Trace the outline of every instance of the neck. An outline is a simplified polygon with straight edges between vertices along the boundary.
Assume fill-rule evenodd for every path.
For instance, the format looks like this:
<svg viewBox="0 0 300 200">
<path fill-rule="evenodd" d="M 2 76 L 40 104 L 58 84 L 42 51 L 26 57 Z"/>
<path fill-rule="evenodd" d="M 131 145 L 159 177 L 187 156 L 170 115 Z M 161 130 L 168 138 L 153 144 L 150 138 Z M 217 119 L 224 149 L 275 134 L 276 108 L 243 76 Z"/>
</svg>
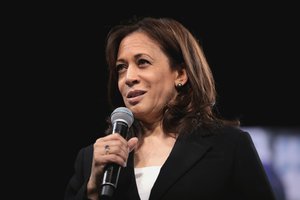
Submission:
<svg viewBox="0 0 300 200">
<path fill-rule="evenodd" d="M 139 143 L 139 145 L 135 150 L 135 167 L 157 166 L 162 166 L 172 149 L 175 143 L 176 139 L 175 134 L 173 133 L 164 133 L 161 126 L 156 126 L 155 128 L 149 129 L 146 130 Z"/>
</svg>

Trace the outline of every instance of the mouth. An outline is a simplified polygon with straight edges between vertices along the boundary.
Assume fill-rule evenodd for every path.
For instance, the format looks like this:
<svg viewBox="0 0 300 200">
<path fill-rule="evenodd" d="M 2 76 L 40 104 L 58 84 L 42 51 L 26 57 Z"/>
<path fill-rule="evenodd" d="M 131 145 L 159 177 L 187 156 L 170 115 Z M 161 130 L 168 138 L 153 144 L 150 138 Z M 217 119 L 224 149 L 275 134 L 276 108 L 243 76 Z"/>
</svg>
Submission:
<svg viewBox="0 0 300 200">
<path fill-rule="evenodd" d="M 147 91 L 137 90 L 133 90 L 135 91 L 130 91 L 127 95 L 126 97 L 129 104 L 134 105 L 135 105 L 140 102 L 143 96 L 146 92 Z"/>
<path fill-rule="evenodd" d="M 126 97 L 129 99 L 137 97 L 142 95 L 146 93 L 146 91 L 138 90 L 134 90 L 136 91 L 130 91 L 127 95 Z"/>
</svg>

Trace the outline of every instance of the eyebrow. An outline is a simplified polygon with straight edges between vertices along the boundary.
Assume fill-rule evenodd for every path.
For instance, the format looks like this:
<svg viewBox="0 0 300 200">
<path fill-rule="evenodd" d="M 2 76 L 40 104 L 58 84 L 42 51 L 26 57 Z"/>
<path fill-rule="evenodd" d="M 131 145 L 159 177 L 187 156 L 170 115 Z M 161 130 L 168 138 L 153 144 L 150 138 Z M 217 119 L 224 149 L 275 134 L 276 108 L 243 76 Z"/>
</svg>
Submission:
<svg viewBox="0 0 300 200">
<path fill-rule="evenodd" d="M 145 55 L 146 56 L 152 59 L 153 59 L 150 55 L 141 53 L 134 55 L 134 58 L 137 59 Z M 120 58 L 122 59 L 117 59 L 116 62 L 125 62 L 125 59 L 124 59 Z"/>
</svg>

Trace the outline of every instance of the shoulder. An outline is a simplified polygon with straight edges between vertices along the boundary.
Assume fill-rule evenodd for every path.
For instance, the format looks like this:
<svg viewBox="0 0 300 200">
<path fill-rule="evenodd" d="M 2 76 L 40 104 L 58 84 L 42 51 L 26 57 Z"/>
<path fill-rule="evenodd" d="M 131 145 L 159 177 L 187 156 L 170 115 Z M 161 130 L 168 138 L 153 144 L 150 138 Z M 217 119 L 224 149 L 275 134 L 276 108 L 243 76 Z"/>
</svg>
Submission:
<svg viewBox="0 0 300 200">
<path fill-rule="evenodd" d="M 235 143 L 239 143 L 239 144 L 243 143 L 247 143 L 252 144 L 252 140 L 250 135 L 247 131 L 243 130 L 239 127 L 235 127 L 225 126 L 220 128 L 219 127 L 219 132 L 217 135 L 219 134 L 219 137 L 224 138 L 224 140 L 229 140 Z"/>
<path fill-rule="evenodd" d="M 76 160 L 78 161 L 76 162 L 82 162 L 82 161 L 84 162 L 88 160 L 91 160 L 93 155 L 93 144 L 90 144 L 90 145 L 83 147 L 78 151 Z"/>
<path fill-rule="evenodd" d="M 247 131 L 243 130 L 239 127 L 229 126 L 222 126 L 212 130 L 215 134 L 220 136 L 223 137 L 235 138 L 246 137 L 246 138 L 251 136 L 250 135 Z"/>
<path fill-rule="evenodd" d="M 198 135 L 204 138 L 206 137 L 227 138 L 233 138 L 231 139 L 243 137 L 249 138 L 250 136 L 250 134 L 246 131 L 242 129 L 239 127 L 232 126 L 228 126 L 222 125 L 224 126 L 216 126 L 212 128 L 207 128 L 199 127 L 199 128 L 195 130 L 194 135 Z"/>
<path fill-rule="evenodd" d="M 252 143 L 252 140 L 249 133 L 247 131 L 243 130 L 239 127 L 227 126 L 220 126 L 208 129 L 204 128 L 198 128 L 192 135 L 193 140 L 206 141 L 209 143 L 213 144 L 217 144 L 223 146 L 235 146 L 241 143 Z"/>
</svg>

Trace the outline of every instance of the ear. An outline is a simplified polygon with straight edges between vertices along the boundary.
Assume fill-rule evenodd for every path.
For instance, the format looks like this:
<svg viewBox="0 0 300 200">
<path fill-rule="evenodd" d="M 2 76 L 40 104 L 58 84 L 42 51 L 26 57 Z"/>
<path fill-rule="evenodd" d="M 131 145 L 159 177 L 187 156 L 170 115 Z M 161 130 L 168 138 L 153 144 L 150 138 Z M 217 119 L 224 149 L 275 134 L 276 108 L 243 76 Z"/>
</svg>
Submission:
<svg viewBox="0 0 300 200">
<path fill-rule="evenodd" d="M 188 78 L 187 74 L 186 69 L 183 68 L 183 69 L 178 70 L 177 73 L 175 81 L 175 85 L 181 84 L 182 86 L 185 85 L 188 80 Z"/>
</svg>

